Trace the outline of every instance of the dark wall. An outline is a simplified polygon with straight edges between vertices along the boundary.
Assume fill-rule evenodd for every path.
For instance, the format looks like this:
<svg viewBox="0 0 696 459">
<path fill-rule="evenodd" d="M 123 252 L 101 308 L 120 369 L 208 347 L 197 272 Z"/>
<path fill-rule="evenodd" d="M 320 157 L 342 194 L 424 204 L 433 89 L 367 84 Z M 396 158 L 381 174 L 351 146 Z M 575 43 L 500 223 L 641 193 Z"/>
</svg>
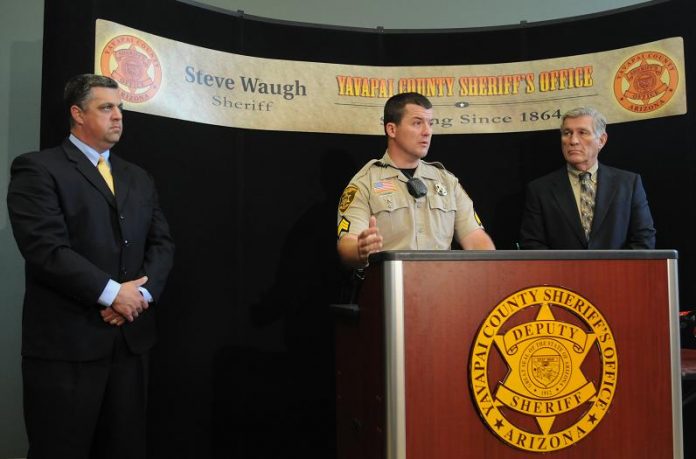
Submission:
<svg viewBox="0 0 696 459">
<path fill-rule="evenodd" d="M 386 143 L 379 137 L 257 131 L 224 128 L 128 112 L 125 118 L 125 135 L 113 152 L 145 167 L 154 175 L 177 245 L 176 264 L 159 308 L 160 340 L 152 355 L 150 419 L 152 458 L 234 458 L 332 457 L 333 445 L 333 331 L 326 305 L 336 300 L 342 274 L 335 255 L 335 216 L 338 197 L 354 172 L 367 160 L 381 155 Z M 221 14 L 172 1 L 54 0 L 46 3 L 43 75 L 41 146 L 56 145 L 67 133 L 67 121 L 61 102 L 62 87 L 69 76 L 93 70 L 95 19 L 106 19 L 154 34 L 203 47 L 261 57 L 368 65 L 442 65 L 498 63 L 564 56 L 609 50 L 674 36 L 685 37 L 687 87 L 696 87 L 694 62 L 696 2 L 677 0 L 576 20 L 506 28 L 428 32 L 382 32 L 295 26 Z M 600 157 L 606 164 L 641 172 L 658 230 L 657 248 L 679 249 L 681 307 L 696 306 L 694 229 L 696 212 L 696 145 L 693 141 L 694 105 L 690 100 L 688 115 L 609 126 L 610 140 Z M 517 239 L 525 182 L 563 165 L 556 131 L 521 133 L 437 136 L 433 141 L 429 159 L 441 161 L 459 177 L 499 248 L 510 249 Z"/>
</svg>

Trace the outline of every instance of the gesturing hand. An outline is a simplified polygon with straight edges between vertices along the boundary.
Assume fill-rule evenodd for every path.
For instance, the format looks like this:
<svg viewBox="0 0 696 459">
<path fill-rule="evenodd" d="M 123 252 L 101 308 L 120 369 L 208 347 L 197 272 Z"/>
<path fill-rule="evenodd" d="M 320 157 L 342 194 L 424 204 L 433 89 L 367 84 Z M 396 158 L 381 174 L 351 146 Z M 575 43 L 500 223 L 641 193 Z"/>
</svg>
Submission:
<svg viewBox="0 0 696 459">
<path fill-rule="evenodd" d="M 376 224 L 376 217 L 371 215 L 369 222 L 369 226 L 359 234 L 357 247 L 358 249 L 358 255 L 360 260 L 363 264 L 367 264 L 369 255 L 381 251 L 383 239 Z"/>
</svg>

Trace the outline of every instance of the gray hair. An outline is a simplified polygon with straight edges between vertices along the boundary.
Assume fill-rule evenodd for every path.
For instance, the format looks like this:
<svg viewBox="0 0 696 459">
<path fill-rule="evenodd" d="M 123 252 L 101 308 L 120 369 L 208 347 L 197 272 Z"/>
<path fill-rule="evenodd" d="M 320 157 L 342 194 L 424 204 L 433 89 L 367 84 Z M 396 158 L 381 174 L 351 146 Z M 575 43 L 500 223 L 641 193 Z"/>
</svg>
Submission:
<svg viewBox="0 0 696 459">
<path fill-rule="evenodd" d="M 561 128 L 562 130 L 564 121 L 568 118 L 576 118 L 585 116 L 589 116 L 592 118 L 593 130 L 596 137 L 599 137 L 606 132 L 607 121 L 603 114 L 591 107 L 578 107 L 570 110 L 561 116 Z"/>
</svg>

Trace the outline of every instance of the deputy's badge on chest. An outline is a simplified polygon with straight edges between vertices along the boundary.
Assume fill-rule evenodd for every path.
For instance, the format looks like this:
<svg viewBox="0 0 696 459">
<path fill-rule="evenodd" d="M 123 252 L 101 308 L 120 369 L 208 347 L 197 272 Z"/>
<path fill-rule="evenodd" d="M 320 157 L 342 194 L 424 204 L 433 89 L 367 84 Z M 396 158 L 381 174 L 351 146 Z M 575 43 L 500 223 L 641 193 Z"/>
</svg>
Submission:
<svg viewBox="0 0 696 459">
<path fill-rule="evenodd" d="M 448 192 L 446 187 L 441 183 L 440 182 L 436 182 L 435 185 L 435 190 L 438 195 L 443 196 L 447 196 Z"/>
</svg>

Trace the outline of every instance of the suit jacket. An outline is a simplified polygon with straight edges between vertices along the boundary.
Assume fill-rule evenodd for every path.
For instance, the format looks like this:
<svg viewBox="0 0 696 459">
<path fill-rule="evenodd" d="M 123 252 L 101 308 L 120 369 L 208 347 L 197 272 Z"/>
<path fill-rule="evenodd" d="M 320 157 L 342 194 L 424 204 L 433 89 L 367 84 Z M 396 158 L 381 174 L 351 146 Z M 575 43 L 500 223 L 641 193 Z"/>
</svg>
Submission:
<svg viewBox="0 0 696 459">
<path fill-rule="evenodd" d="M 520 235 L 520 247 L 526 249 L 652 249 L 655 245 L 655 231 L 645 192 L 639 175 L 630 172 L 599 164 L 594 216 L 588 242 L 583 230 L 577 205 L 573 194 L 566 167 L 535 180 L 528 185 Z"/>
<path fill-rule="evenodd" d="M 22 355 L 40 358 L 79 361 L 102 358 L 110 355 L 116 335 L 121 330 L 130 349 L 136 353 L 146 352 L 156 341 L 154 304 L 133 322 L 119 327 L 103 323 L 97 301 L 109 279 L 124 282 L 146 275 L 150 278 L 144 286 L 157 302 L 173 262 L 174 246 L 165 217 L 160 209 L 153 179 L 142 169 L 111 154 L 110 159 L 115 190 L 114 196 L 99 173 L 82 152 L 66 139 L 61 146 L 19 156 L 13 161 L 7 200 L 14 236 L 25 260 L 26 282 L 22 328 Z"/>
</svg>

